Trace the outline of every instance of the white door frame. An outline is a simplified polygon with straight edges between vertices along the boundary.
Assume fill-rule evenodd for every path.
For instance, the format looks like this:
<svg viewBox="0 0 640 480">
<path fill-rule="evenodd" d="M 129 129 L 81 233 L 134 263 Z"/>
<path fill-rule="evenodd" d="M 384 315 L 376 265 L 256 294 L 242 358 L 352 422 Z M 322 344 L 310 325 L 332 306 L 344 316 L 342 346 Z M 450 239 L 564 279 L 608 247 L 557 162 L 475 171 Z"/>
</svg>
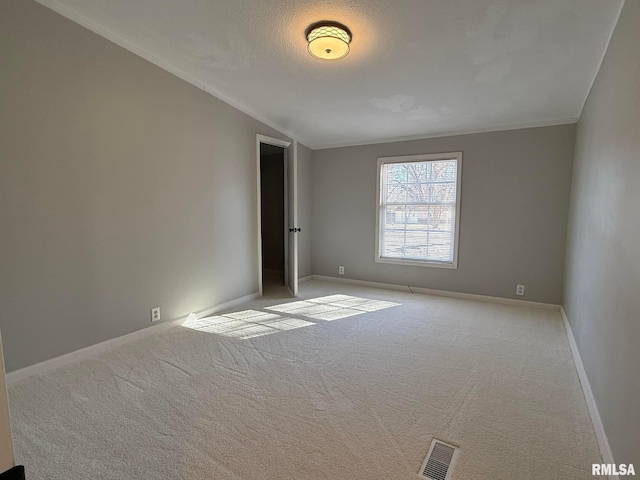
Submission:
<svg viewBox="0 0 640 480">
<path fill-rule="evenodd" d="M 286 231 L 291 232 L 291 227 L 294 228 L 292 239 L 293 245 L 286 245 L 289 263 L 289 268 L 286 270 L 288 275 L 293 274 L 293 279 L 289 278 L 287 284 L 294 298 L 298 296 L 299 279 L 298 264 L 298 249 L 297 234 L 301 229 L 297 227 L 298 223 L 297 203 L 298 199 L 297 184 L 297 169 L 298 147 L 298 142 L 294 139 L 292 148 L 293 156 L 292 160 L 285 163 L 287 169 L 292 169 L 285 171 L 286 177 L 286 185 L 290 185 L 292 189 L 287 198 L 294 200 L 288 206 L 287 211 L 289 223 L 289 227 Z"/>
<path fill-rule="evenodd" d="M 262 297 L 263 291 L 262 258 L 262 230 L 261 207 L 261 171 L 260 167 L 261 163 L 260 144 L 266 144 L 284 148 L 285 175 L 284 175 L 285 227 L 285 232 L 283 232 L 285 243 L 285 279 L 288 273 L 288 230 L 289 226 L 288 219 L 287 164 L 287 149 L 293 142 L 283 140 L 267 136 L 260 134 L 256 134 L 256 161 L 257 181 L 256 185 L 257 199 L 257 234 L 258 256 L 258 271 L 259 293 Z M 296 149 L 294 149 L 294 155 L 296 155 Z"/>
</svg>

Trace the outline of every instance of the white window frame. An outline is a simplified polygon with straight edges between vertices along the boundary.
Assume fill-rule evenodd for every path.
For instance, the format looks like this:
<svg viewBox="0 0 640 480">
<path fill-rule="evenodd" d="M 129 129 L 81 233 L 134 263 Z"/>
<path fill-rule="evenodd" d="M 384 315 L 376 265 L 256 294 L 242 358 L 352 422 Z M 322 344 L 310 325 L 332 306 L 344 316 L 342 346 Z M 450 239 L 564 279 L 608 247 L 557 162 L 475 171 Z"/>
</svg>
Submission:
<svg viewBox="0 0 640 480">
<path fill-rule="evenodd" d="M 458 267 L 460 212 L 460 205 L 462 181 L 462 152 L 449 152 L 445 153 L 410 155 L 387 157 L 378 157 L 377 162 L 376 216 L 375 257 L 375 262 L 389 264 L 404 265 L 451 269 L 457 269 Z M 382 178 L 381 174 L 382 166 L 386 164 L 433 161 L 439 160 L 457 160 L 456 193 L 456 205 L 453 262 L 449 262 L 410 260 L 380 257 L 381 237 L 381 230 L 382 214 L 383 210 L 381 202 Z"/>
</svg>

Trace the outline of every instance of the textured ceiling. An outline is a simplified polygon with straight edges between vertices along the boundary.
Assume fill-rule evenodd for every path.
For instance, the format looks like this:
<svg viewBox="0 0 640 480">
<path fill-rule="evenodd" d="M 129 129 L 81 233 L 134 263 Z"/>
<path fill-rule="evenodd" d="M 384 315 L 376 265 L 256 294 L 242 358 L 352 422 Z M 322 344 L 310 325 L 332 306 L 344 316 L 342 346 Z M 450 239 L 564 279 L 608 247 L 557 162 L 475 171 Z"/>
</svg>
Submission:
<svg viewBox="0 0 640 480">
<path fill-rule="evenodd" d="M 303 0 L 37 0 L 199 86 L 314 148 L 452 133 L 569 122 L 577 120 L 624 0 L 325 0 L 321 2 Z M 314 59 L 307 53 L 304 32 L 309 24 L 322 19 L 341 21 L 354 32 L 350 55 L 333 63 Z"/>
</svg>

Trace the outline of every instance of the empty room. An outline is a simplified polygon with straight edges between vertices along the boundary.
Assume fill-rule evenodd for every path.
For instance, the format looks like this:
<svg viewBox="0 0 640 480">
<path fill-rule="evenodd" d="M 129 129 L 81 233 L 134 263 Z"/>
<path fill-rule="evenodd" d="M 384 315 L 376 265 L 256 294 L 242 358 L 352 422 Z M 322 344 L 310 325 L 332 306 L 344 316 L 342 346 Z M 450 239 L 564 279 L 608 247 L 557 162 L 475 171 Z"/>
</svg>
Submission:
<svg viewBox="0 0 640 480">
<path fill-rule="evenodd" d="M 618 479 L 640 475 L 640 113 L 640 0 L 68 0 L 0 0 L 0 480 L 207 480 L 405 480 L 549 480 Z"/>
</svg>

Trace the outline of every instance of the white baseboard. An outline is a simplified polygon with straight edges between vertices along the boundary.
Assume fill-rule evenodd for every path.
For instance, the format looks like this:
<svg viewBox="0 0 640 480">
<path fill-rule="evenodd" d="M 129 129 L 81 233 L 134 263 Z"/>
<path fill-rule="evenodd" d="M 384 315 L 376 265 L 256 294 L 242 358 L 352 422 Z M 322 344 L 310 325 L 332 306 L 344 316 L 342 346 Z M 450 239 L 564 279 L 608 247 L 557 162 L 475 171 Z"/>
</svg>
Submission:
<svg viewBox="0 0 640 480">
<path fill-rule="evenodd" d="M 569 322 L 564 308 L 560 306 L 560 312 L 567 334 L 574 362 L 590 414 L 597 439 L 603 459 L 603 463 L 608 464 L 615 464 L 615 462 L 608 440 L 587 375 Z M 609 480 L 619 480 L 618 475 L 608 475 Z"/>
<path fill-rule="evenodd" d="M 312 275 L 313 279 L 317 280 L 341 283 L 362 286 L 366 286 L 374 288 L 386 289 L 391 290 L 402 291 L 410 293 L 409 287 L 405 285 L 392 284 L 387 283 L 359 280 L 342 277 L 336 277 L 320 275 Z"/>
<path fill-rule="evenodd" d="M 241 297 L 222 303 L 201 311 L 193 312 L 200 318 L 208 316 L 226 309 L 233 308 L 261 297 L 260 292 L 254 292 L 254 293 Z M 189 315 L 187 315 L 178 320 L 184 320 Z"/>
<path fill-rule="evenodd" d="M 317 280 L 328 281 L 378 288 L 416 293 L 453 298 L 470 300 L 502 304 L 516 306 L 523 306 L 555 311 L 559 311 L 560 305 L 551 304 L 498 297 L 432 289 L 403 285 L 368 281 L 319 275 L 313 275 L 312 277 Z"/>
<path fill-rule="evenodd" d="M 10 386 L 26 378 L 39 374 L 95 356 L 108 352 L 118 347 L 136 340 L 163 332 L 181 324 L 190 314 L 178 318 L 161 322 L 131 333 L 111 339 L 50 359 L 6 374 L 6 384 Z M 243 304 L 260 297 L 260 293 L 253 293 L 194 313 L 199 317 L 205 317 L 217 312 Z"/>
<path fill-rule="evenodd" d="M 301 284 L 309 281 L 314 279 L 314 275 L 308 275 L 310 276 L 303 277 L 298 279 L 298 284 Z"/>
</svg>

